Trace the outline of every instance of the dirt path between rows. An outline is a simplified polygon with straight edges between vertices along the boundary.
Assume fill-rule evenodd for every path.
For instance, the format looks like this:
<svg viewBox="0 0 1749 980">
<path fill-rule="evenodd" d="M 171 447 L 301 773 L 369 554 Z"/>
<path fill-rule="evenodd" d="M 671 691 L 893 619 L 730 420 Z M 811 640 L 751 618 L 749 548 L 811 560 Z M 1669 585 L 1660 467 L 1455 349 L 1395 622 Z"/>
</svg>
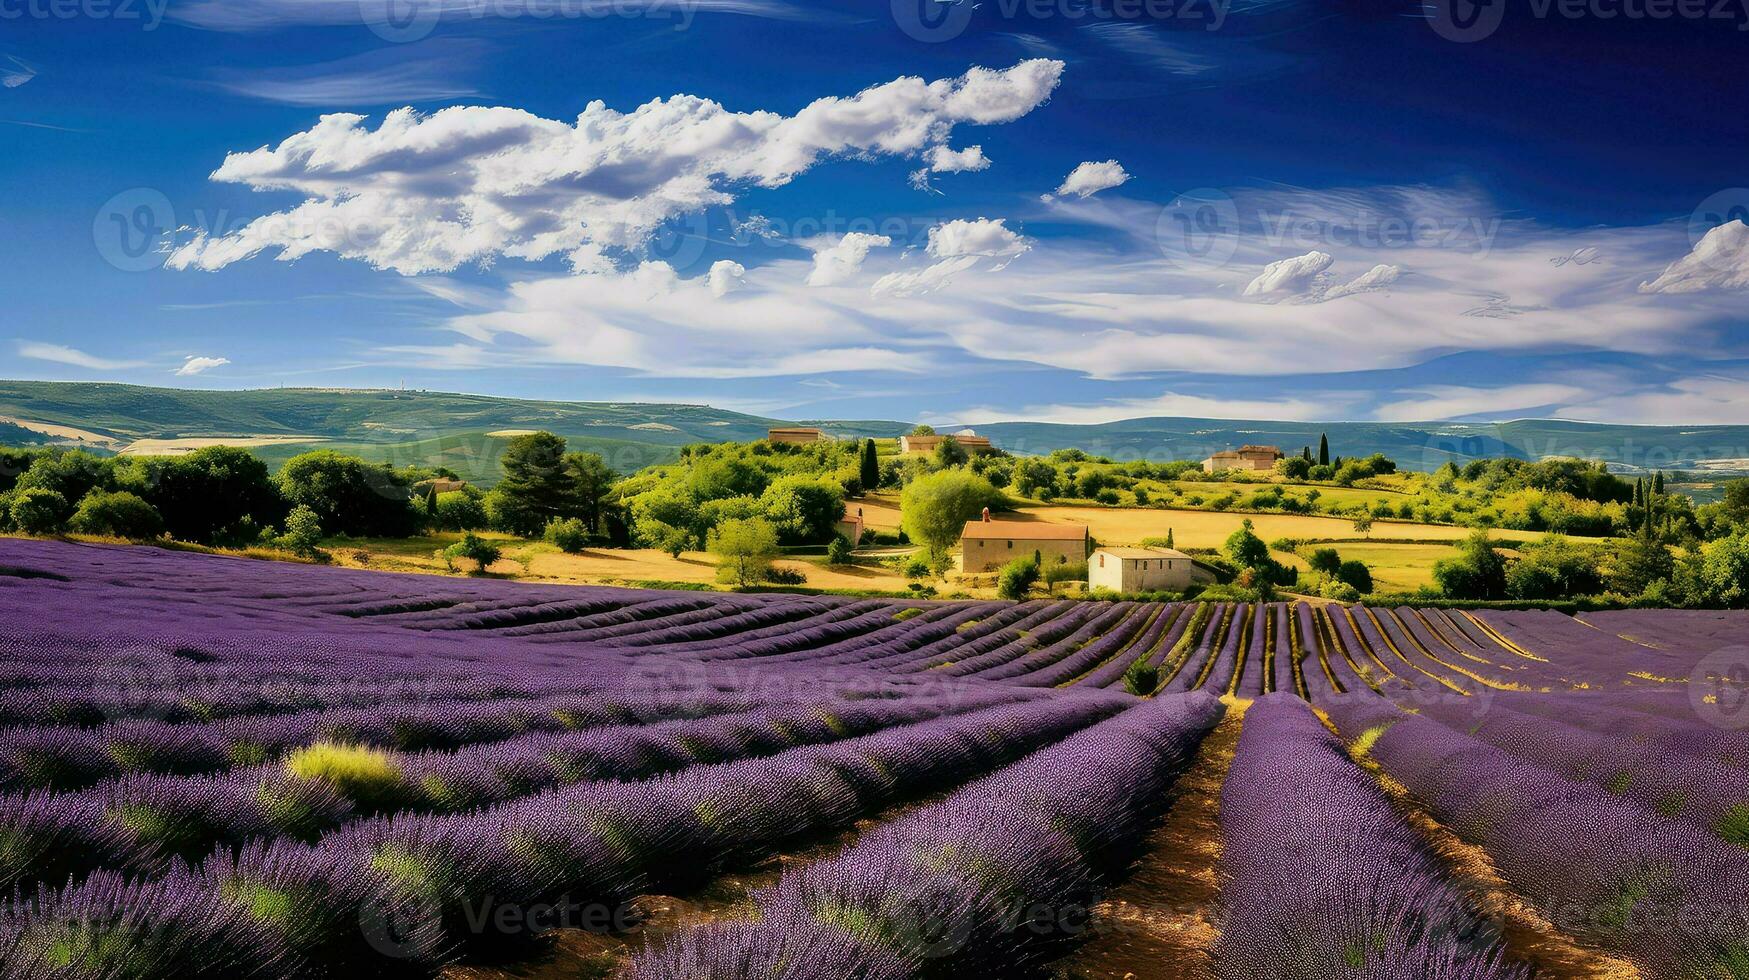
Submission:
<svg viewBox="0 0 1749 980">
<path fill-rule="evenodd" d="M 1243 708 L 1235 705 L 1202 743 L 1196 760 L 1173 787 L 1174 801 L 1163 824 L 1150 836 L 1145 853 L 1133 875 L 1094 908 L 1099 934 L 1053 966 L 1052 975 L 1060 980 L 1211 980 L 1213 947 L 1219 935 L 1220 792 L 1231 766 L 1242 723 Z"/>
</svg>

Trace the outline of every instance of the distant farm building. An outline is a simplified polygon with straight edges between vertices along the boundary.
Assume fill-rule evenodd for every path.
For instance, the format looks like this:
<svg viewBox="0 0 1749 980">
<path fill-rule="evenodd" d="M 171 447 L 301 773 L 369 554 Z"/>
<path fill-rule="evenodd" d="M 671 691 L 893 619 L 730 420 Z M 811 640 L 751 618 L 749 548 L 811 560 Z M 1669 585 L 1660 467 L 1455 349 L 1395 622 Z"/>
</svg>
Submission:
<svg viewBox="0 0 1749 980">
<path fill-rule="evenodd" d="M 1239 470 L 1264 472 L 1273 470 L 1276 463 L 1285 457 L 1279 447 L 1269 446 L 1245 445 L 1236 450 L 1227 450 L 1215 453 L 1204 461 L 1202 465 L 1205 472 L 1210 474 L 1219 470 Z"/>
<path fill-rule="evenodd" d="M 1046 564 L 1083 562 L 1088 558 L 1089 531 L 1086 525 L 1020 521 L 992 520 L 986 508 L 981 519 L 967 522 L 962 537 L 963 570 L 967 572 L 984 572 L 994 570 L 1017 557 L 1031 557 L 1036 551 Z"/>
<path fill-rule="evenodd" d="M 821 429 L 810 427 L 781 427 L 768 429 L 768 441 L 773 443 L 806 444 L 824 441 L 829 438 Z"/>
<path fill-rule="evenodd" d="M 835 526 L 836 533 L 844 536 L 853 548 L 858 546 L 865 529 L 862 507 L 857 507 L 853 510 L 847 505 L 844 514 Z"/>
<path fill-rule="evenodd" d="M 906 454 L 919 453 L 933 453 L 948 435 L 903 435 L 899 440 L 901 452 Z M 996 451 L 989 438 L 969 432 L 949 435 L 970 455 L 986 455 Z"/>
<path fill-rule="evenodd" d="M 1097 549 L 1089 559 L 1088 578 L 1089 588 L 1103 588 L 1122 593 L 1169 591 L 1182 591 L 1191 584 L 1195 576 L 1194 560 L 1184 552 L 1161 548 L 1110 547 Z"/>
</svg>

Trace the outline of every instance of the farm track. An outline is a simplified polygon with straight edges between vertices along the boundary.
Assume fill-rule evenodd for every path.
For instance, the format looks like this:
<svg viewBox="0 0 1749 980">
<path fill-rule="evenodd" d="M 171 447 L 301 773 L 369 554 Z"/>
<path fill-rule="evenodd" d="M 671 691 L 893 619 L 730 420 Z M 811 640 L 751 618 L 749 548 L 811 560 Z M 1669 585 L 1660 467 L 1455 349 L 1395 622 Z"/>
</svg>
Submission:
<svg viewBox="0 0 1749 980">
<path fill-rule="evenodd" d="M 1197 758 L 1172 789 L 1172 803 L 1162 824 L 1149 836 L 1145 852 L 1127 880 L 1109 892 L 1094 909 L 1094 937 L 1054 965 L 1051 973 L 1060 980 L 1100 980 L 1130 976 L 1152 980 L 1211 980 L 1212 953 L 1219 934 L 1220 852 L 1219 816 L 1221 790 L 1228 776 L 1243 722 L 1244 705 L 1232 705 L 1222 722 L 1203 739 Z"/>
<path fill-rule="evenodd" d="M 1377 776 L 1379 783 L 1406 819 L 1421 833 L 1434 853 L 1447 865 L 1452 879 L 1469 897 L 1479 912 L 1500 924 L 1505 949 L 1512 959 L 1532 965 L 1541 980 L 1641 980 L 1642 973 L 1633 965 L 1586 946 L 1562 932 L 1501 876 L 1484 850 L 1467 843 L 1431 815 L 1405 787 L 1370 763 L 1362 763 Z"/>
</svg>

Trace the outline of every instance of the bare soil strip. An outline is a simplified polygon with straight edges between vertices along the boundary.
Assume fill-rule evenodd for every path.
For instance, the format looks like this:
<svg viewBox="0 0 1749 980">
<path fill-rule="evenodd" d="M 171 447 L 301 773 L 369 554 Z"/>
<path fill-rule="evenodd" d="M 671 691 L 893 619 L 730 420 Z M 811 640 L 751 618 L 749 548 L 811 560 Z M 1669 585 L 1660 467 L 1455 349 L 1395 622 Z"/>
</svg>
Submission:
<svg viewBox="0 0 1749 980">
<path fill-rule="evenodd" d="M 1050 973 L 1059 980 L 1211 980 L 1213 947 L 1219 934 L 1220 791 L 1231 765 L 1242 722 L 1244 702 L 1232 706 L 1221 723 L 1203 741 L 1196 760 L 1174 785 L 1172 805 L 1163 823 L 1148 840 L 1147 849 L 1133 875 L 1094 908 L 1096 936 L 1054 965 Z"/>
<path fill-rule="evenodd" d="M 1507 953 L 1512 959 L 1531 964 L 1540 980 L 1640 980 L 1642 974 L 1630 964 L 1583 945 L 1561 931 L 1503 878 L 1484 850 L 1461 839 L 1430 814 L 1404 787 L 1368 759 L 1359 762 L 1375 774 L 1397 807 L 1450 869 L 1453 882 L 1467 894 L 1480 913 L 1500 924 Z"/>
</svg>

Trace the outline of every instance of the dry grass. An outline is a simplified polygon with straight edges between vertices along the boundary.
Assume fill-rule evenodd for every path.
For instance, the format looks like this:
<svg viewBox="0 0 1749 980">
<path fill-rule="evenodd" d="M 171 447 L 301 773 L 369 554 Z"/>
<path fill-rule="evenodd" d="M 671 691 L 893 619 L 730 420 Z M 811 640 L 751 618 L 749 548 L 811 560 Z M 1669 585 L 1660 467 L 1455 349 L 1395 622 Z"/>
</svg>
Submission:
<svg viewBox="0 0 1749 980">
<path fill-rule="evenodd" d="M 241 448 L 324 442 L 328 441 L 325 437 L 290 435 L 263 435 L 257 436 L 214 437 L 195 437 L 164 439 L 144 439 L 136 440 L 120 450 L 118 454 L 126 456 L 176 456 L 215 446 L 228 446 Z"/>
<path fill-rule="evenodd" d="M 1357 537 L 1352 521 L 1346 519 L 1303 515 L 1244 513 L 1162 508 L 1110 508 L 1090 506 L 1028 506 L 1010 516 L 1016 519 L 1087 524 L 1100 544 L 1122 545 L 1135 544 L 1147 537 L 1164 537 L 1170 529 L 1179 548 L 1218 548 L 1247 518 L 1252 521 L 1256 533 L 1266 541 L 1281 537 L 1308 539 Z M 1372 540 L 1462 540 L 1473 532 L 1470 528 L 1378 520 L 1372 525 Z M 1491 532 L 1498 539 L 1520 541 L 1541 539 L 1541 532 L 1498 530 Z"/>
</svg>

